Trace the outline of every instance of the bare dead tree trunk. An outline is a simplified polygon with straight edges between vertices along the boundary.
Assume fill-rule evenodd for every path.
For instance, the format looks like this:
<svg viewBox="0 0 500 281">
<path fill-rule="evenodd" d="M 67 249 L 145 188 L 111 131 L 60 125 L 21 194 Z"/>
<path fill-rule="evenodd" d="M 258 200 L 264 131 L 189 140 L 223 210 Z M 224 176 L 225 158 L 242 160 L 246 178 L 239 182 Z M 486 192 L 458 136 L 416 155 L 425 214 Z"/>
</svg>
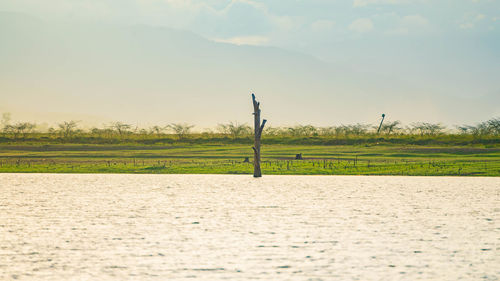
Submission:
<svg viewBox="0 0 500 281">
<path fill-rule="evenodd" d="M 385 114 L 382 114 L 382 119 L 378 128 L 377 133 L 378 135 L 379 133 L 381 128 L 385 117 Z"/>
<path fill-rule="evenodd" d="M 261 139 L 262 132 L 267 121 L 267 120 L 263 119 L 262 125 L 260 121 L 260 103 L 256 101 L 254 94 L 252 92 L 252 98 L 254 110 L 254 135 L 255 137 L 253 151 L 254 149 L 254 177 L 262 177 L 261 169 L 260 165 L 261 161 L 260 157 Z"/>
</svg>

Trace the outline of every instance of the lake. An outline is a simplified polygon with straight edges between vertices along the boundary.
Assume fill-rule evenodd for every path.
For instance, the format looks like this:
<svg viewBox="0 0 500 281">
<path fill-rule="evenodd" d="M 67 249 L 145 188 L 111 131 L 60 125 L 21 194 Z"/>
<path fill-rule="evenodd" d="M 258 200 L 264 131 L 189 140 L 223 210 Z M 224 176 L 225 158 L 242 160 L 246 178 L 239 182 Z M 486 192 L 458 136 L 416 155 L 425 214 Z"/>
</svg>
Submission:
<svg viewBox="0 0 500 281">
<path fill-rule="evenodd" d="M 265 176 L 257 180 L 248 175 L 143 175 L 69 174 L 0 174 L 0 280 L 21 279 L 51 280 L 86 279 L 100 280 L 113 279 L 177 280 L 188 279 L 211 280 L 400 280 L 498 280 L 500 276 L 500 178 L 327 176 Z"/>
</svg>

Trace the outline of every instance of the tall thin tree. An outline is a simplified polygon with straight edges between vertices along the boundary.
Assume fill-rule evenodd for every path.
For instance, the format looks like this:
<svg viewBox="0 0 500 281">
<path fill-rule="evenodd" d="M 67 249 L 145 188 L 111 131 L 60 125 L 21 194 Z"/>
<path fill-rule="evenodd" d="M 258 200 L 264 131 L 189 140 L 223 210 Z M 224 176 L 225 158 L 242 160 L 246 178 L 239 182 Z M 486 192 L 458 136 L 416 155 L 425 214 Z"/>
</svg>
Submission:
<svg viewBox="0 0 500 281">
<path fill-rule="evenodd" d="M 379 133 L 383 123 L 385 116 L 385 114 L 382 114 L 382 118 L 379 126 L 377 131 L 377 135 Z"/>
<path fill-rule="evenodd" d="M 254 177 L 261 177 L 262 175 L 260 164 L 261 162 L 261 136 L 265 125 L 268 120 L 264 119 L 261 125 L 260 118 L 260 112 L 261 114 L 260 106 L 260 102 L 257 102 L 253 93 L 252 94 L 252 99 L 254 110 L 254 137 L 255 135 L 254 143 L 254 147 L 252 147 L 254 151 Z"/>
</svg>

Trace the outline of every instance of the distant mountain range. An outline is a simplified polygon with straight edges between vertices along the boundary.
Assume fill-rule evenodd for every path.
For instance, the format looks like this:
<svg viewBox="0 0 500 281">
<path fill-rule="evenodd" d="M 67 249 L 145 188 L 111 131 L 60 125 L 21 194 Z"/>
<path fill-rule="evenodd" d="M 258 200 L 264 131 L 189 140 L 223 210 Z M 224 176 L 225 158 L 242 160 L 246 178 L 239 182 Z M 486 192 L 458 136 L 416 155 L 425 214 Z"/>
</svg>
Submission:
<svg viewBox="0 0 500 281">
<path fill-rule="evenodd" d="M 95 123 L 119 120 L 141 125 L 186 122 L 205 127 L 232 120 L 251 123 L 251 92 L 255 92 L 262 104 L 263 116 L 269 119 L 269 125 L 302 124 L 329 125 L 355 122 L 376 123 L 381 113 L 386 113 L 389 119 L 407 122 L 428 121 L 458 124 L 483 120 L 500 114 L 500 93 L 478 93 L 477 98 L 461 99 L 447 93 L 437 93 L 425 85 L 415 85 L 390 77 L 361 72 L 323 62 L 311 56 L 272 47 L 240 46 L 210 41 L 190 32 L 149 26 L 118 26 L 94 23 L 68 23 L 44 21 L 28 15 L 0 12 L 0 111 L 11 111 L 15 119 L 27 119 L 31 121 L 48 122 L 76 119 Z"/>
</svg>

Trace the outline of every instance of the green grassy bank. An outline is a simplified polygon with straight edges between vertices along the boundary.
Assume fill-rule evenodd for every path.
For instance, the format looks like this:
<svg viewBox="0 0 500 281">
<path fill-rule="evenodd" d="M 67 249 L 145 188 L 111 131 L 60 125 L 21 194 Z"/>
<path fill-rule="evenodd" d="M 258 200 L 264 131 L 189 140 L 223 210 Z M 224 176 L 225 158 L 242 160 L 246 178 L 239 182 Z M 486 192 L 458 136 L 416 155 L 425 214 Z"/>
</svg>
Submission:
<svg viewBox="0 0 500 281">
<path fill-rule="evenodd" d="M 498 138 L 487 139 L 486 143 L 471 143 L 461 144 L 464 140 L 447 137 L 442 140 L 420 140 L 425 144 L 408 141 L 372 141 L 348 139 L 354 143 L 340 144 L 303 144 L 295 138 L 296 144 L 279 144 L 278 140 L 273 138 L 265 139 L 262 149 L 262 169 L 264 174 L 331 175 L 398 175 L 433 176 L 500 176 L 500 142 Z M 137 173 L 166 174 L 186 173 L 193 174 L 252 174 L 252 163 L 243 163 L 244 158 L 253 156 L 250 143 L 246 138 L 240 141 L 228 140 L 204 140 L 172 141 L 150 144 L 131 141 L 105 144 L 101 143 L 63 143 L 56 141 L 47 141 L 40 138 L 22 141 L 0 141 L 0 173 Z M 301 153 L 305 160 L 294 160 L 295 155 Z M 289 139 L 281 143 L 290 143 Z"/>
</svg>

